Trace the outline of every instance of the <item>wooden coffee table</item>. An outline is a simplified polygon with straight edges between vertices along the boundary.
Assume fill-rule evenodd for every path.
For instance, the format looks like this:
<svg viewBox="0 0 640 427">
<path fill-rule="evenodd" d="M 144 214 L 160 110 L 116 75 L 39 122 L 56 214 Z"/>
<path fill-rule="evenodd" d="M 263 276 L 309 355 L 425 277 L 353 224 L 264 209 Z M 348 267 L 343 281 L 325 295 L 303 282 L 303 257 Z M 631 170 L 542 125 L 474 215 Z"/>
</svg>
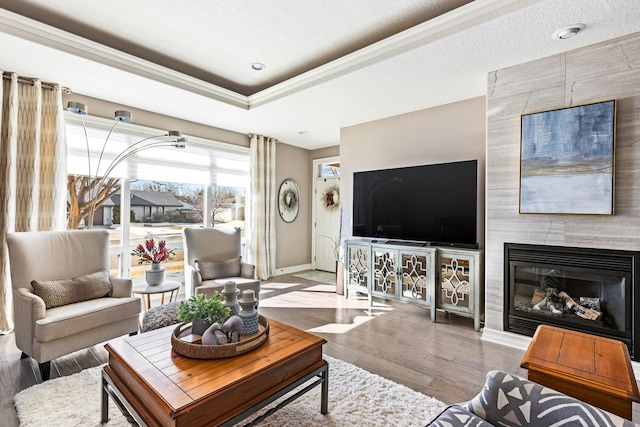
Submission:
<svg viewBox="0 0 640 427">
<path fill-rule="evenodd" d="M 539 325 L 528 349 L 523 357 L 521 367 L 528 369 L 528 379 L 628 419 L 632 420 L 632 402 L 640 402 L 640 396 L 626 345 L 620 341 L 546 325 Z"/>
<path fill-rule="evenodd" d="M 109 364 L 103 368 L 102 407 L 102 423 L 108 422 L 108 398 L 112 398 L 129 419 L 135 420 L 139 425 L 160 426 L 232 426 L 272 402 L 290 392 L 300 385 L 309 382 L 307 386 L 278 404 L 278 409 L 318 385 L 322 385 L 320 412 L 326 415 L 328 408 L 328 364 L 322 357 L 322 347 L 326 340 L 270 319 L 270 333 L 265 343 L 256 349 L 242 355 L 225 359 L 207 360 L 186 358 L 172 351 L 170 336 L 176 325 L 109 342 L 105 346 L 109 354 Z"/>
</svg>

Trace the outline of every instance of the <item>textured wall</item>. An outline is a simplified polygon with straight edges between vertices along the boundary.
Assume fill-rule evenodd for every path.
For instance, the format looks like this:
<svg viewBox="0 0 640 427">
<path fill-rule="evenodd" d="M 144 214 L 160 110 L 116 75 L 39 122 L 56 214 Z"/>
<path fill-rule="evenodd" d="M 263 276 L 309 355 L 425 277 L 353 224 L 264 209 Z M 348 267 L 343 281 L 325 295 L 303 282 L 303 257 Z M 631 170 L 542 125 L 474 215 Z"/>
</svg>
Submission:
<svg viewBox="0 0 640 427">
<path fill-rule="evenodd" d="M 311 217 L 312 195 L 311 168 L 310 151 L 280 142 L 276 145 L 276 192 L 278 192 L 282 182 L 287 179 L 293 179 L 298 186 L 300 194 L 298 217 L 291 223 L 284 222 L 276 209 L 276 270 L 294 266 L 304 265 L 311 263 Z"/>
<path fill-rule="evenodd" d="M 479 97 L 375 121 L 341 129 L 340 158 L 341 162 L 341 196 L 343 203 L 343 233 L 350 237 L 352 229 L 352 210 L 353 172 L 361 171 L 478 159 L 478 238 L 480 246 L 484 247 L 484 218 L 485 132 L 486 103 L 484 97 Z M 443 194 L 442 199 L 434 201 L 440 203 L 454 203 L 453 198 L 447 195 L 447 182 L 442 182 Z"/>
<path fill-rule="evenodd" d="M 486 287 L 486 328 L 501 331 L 503 327 L 503 243 L 509 242 L 633 250 L 640 250 L 640 32 L 632 35 L 490 73 L 488 77 L 487 110 L 486 244 L 485 257 Z M 617 99 L 617 122 L 615 180 L 615 216 L 518 214 L 519 190 L 520 116 L 524 114 L 596 102 Z"/>
</svg>

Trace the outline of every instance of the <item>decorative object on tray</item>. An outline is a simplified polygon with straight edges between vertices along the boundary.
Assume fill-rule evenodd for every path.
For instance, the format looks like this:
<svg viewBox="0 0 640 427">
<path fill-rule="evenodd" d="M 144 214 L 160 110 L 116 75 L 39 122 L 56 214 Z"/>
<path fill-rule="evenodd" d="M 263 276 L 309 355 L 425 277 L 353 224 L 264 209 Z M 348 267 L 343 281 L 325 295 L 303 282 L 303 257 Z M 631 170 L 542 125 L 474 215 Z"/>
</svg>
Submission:
<svg viewBox="0 0 640 427">
<path fill-rule="evenodd" d="M 258 319 L 258 331 L 250 335 L 240 335 L 239 342 L 234 342 L 225 344 L 211 345 L 206 345 L 200 340 L 194 339 L 194 335 L 192 331 L 191 325 L 183 323 L 176 327 L 171 336 L 171 342 L 173 350 L 180 355 L 191 358 L 200 359 L 219 359 L 237 356 L 248 352 L 260 346 L 267 340 L 269 333 L 269 324 L 267 318 L 259 314 Z M 219 335 L 217 340 L 220 341 Z"/>
<path fill-rule="evenodd" d="M 162 284 L 165 279 L 165 269 L 161 267 L 161 263 L 172 259 L 175 255 L 174 250 L 167 247 L 165 240 L 162 240 L 157 243 L 152 239 L 144 241 L 144 244 L 140 244 L 130 253 L 133 255 L 139 256 L 138 264 L 151 263 L 151 268 L 145 271 L 145 278 L 147 283 L 151 286 L 156 286 Z"/>
<path fill-rule="evenodd" d="M 186 342 L 197 343 L 199 342 L 203 345 L 218 345 L 220 344 L 218 336 L 216 332 L 220 330 L 220 326 L 218 323 L 214 323 L 203 333 L 200 340 L 198 340 L 198 334 L 193 334 L 189 335 L 182 338 L 181 339 Z"/>
<path fill-rule="evenodd" d="M 193 333 L 192 334 L 181 338 L 184 342 L 200 343 L 203 345 L 217 345 L 234 342 L 234 333 L 235 335 L 235 342 L 239 342 L 241 337 L 243 328 L 243 320 L 238 316 L 230 316 L 221 327 L 219 323 L 213 323 L 202 335 L 200 339 L 197 337 L 200 336 Z"/>
<path fill-rule="evenodd" d="M 234 333 L 235 335 L 235 342 L 240 342 L 240 338 L 242 334 L 243 326 L 243 321 L 239 316 L 235 315 L 225 321 L 221 328 L 227 339 L 227 343 L 231 343 L 234 342 Z"/>
<path fill-rule="evenodd" d="M 230 309 L 230 316 L 236 315 L 240 312 L 241 308 L 239 303 L 237 299 L 238 291 L 235 281 L 228 281 L 224 284 L 224 288 L 222 294 L 224 295 L 224 299 L 223 304 Z"/>
<path fill-rule="evenodd" d="M 243 321 L 242 335 L 249 335 L 258 332 L 258 313 L 256 306 L 257 301 L 253 290 L 245 290 L 242 295 L 242 301 L 240 302 L 241 310 L 239 314 Z"/>
<path fill-rule="evenodd" d="M 209 298 L 204 294 L 199 294 L 191 297 L 186 301 L 181 303 L 178 307 L 178 319 L 184 323 L 192 322 L 193 334 L 199 335 L 203 335 L 210 326 L 215 323 L 222 323 L 231 316 L 229 307 L 225 306 L 221 300 L 218 293 L 215 291 L 213 296 Z"/>
</svg>

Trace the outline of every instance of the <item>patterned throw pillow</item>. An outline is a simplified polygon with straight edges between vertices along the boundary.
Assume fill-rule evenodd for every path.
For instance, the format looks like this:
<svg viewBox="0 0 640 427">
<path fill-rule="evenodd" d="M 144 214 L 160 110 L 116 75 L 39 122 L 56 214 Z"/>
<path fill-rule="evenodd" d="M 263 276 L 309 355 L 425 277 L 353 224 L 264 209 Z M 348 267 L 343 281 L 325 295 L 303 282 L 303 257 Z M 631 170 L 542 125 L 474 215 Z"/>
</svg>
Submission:
<svg viewBox="0 0 640 427">
<path fill-rule="evenodd" d="M 201 273 L 202 280 L 211 280 L 220 278 L 239 277 L 241 270 L 241 256 L 224 261 L 203 261 L 195 260 L 195 268 Z"/>
<path fill-rule="evenodd" d="M 475 398 L 461 406 L 470 411 L 494 425 L 511 427 L 530 426 L 573 425 L 585 427 L 613 426 L 620 427 L 634 427 L 634 423 L 549 388 L 504 372 L 494 370 L 488 373 L 484 388 Z"/>
<path fill-rule="evenodd" d="M 494 427 L 476 415 L 456 405 L 451 405 L 444 410 L 435 420 L 430 423 L 427 427 Z"/>
<path fill-rule="evenodd" d="M 95 273 L 70 279 L 45 281 L 32 281 L 31 284 L 33 286 L 35 294 L 42 298 L 47 309 L 106 296 L 111 296 L 113 288 L 109 279 L 109 274 L 108 270 L 103 270 Z"/>
</svg>

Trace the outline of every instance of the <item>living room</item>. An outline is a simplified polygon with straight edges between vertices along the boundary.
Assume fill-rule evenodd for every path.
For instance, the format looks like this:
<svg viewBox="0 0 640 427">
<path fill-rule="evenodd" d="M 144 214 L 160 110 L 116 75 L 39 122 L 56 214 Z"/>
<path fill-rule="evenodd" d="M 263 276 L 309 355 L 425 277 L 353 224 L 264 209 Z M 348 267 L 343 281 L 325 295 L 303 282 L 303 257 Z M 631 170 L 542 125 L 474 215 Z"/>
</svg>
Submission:
<svg viewBox="0 0 640 427">
<path fill-rule="evenodd" d="M 417 111 L 340 128 L 339 145 L 307 150 L 285 143 L 278 146 L 277 182 L 289 177 L 296 180 L 306 197 L 297 220 L 290 224 L 276 223 L 277 252 L 276 270 L 286 273 L 311 263 L 311 215 L 312 161 L 316 159 L 340 155 L 341 168 L 341 197 L 344 202 L 343 229 L 350 231 L 352 175 L 356 171 L 474 159 L 479 161 L 478 241 L 485 254 L 485 280 L 486 294 L 485 323 L 481 338 L 487 342 L 507 344 L 524 350 L 530 338 L 504 332 L 503 280 L 504 276 L 503 248 L 504 242 L 511 242 L 578 247 L 635 250 L 640 246 L 640 234 L 636 231 L 640 223 L 638 177 L 638 107 L 640 75 L 637 71 L 640 40 L 637 32 L 606 41 L 492 71 L 484 77 L 486 94 Z M 615 216 L 519 214 L 520 118 L 522 114 L 590 103 L 610 99 L 617 100 Z M 109 116 L 117 105 L 73 94 L 64 96 L 64 100 L 87 100 L 97 114 Z M 241 133 L 212 128 L 209 134 L 212 138 L 247 146 L 248 138 Z M 150 126 L 173 119 L 130 108 Z M 443 182 L 443 200 L 449 190 Z M 296 236 L 297 241 L 292 244 L 290 236 Z M 520 363 L 516 356 L 511 365 Z"/>
</svg>

